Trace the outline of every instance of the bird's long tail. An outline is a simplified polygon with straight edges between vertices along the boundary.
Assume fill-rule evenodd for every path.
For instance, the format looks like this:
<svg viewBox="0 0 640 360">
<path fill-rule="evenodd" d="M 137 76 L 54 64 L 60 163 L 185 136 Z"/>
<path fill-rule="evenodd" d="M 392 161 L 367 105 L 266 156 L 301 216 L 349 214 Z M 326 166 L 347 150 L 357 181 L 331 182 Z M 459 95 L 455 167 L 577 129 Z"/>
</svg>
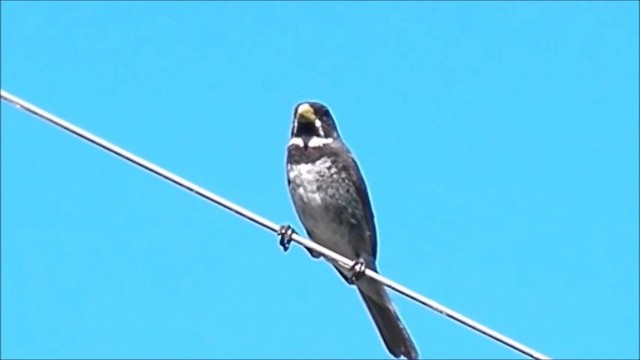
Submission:
<svg viewBox="0 0 640 360">
<path fill-rule="evenodd" d="M 396 358 L 403 356 L 407 359 L 417 359 L 419 355 L 415 345 L 397 313 L 384 287 L 372 279 L 364 278 L 359 280 L 357 284 L 359 292 L 389 352 Z"/>
</svg>

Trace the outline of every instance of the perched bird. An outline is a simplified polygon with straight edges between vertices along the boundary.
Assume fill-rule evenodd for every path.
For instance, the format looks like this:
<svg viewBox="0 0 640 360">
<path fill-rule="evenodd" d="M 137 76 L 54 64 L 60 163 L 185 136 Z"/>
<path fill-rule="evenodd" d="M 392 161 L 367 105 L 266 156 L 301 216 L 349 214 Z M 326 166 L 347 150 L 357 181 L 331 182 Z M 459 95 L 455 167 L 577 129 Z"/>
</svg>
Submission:
<svg viewBox="0 0 640 360">
<path fill-rule="evenodd" d="M 355 265 L 351 268 L 335 265 L 338 272 L 347 282 L 355 284 L 389 352 L 396 358 L 403 356 L 408 359 L 416 359 L 418 355 L 417 349 L 399 317 L 384 287 L 370 278 L 361 276 L 365 266 L 370 269 L 376 271 L 377 239 L 373 213 L 365 182 L 358 166 L 352 154 L 340 137 L 336 124 L 328 108 L 322 104 L 315 102 L 302 102 L 295 107 L 290 140 L 287 147 L 286 168 L 288 188 L 296 211 L 310 239 L 350 259 L 357 259 Z M 320 255 L 310 250 L 311 255 L 317 258 Z"/>
</svg>

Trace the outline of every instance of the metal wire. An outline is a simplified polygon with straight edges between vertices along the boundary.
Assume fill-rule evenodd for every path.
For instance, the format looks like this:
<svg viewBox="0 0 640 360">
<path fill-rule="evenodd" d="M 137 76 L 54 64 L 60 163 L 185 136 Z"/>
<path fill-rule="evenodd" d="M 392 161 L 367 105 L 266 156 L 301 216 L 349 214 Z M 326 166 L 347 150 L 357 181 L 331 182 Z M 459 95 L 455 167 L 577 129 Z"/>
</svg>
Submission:
<svg viewBox="0 0 640 360">
<path fill-rule="evenodd" d="M 172 173 L 70 123 L 39 108 L 1 89 L 1 98 L 7 102 L 35 116 L 67 131 L 107 151 L 167 180 L 172 183 L 243 217 L 252 222 L 276 233 L 280 230 L 280 226 L 187 180 Z M 462 315 L 432 300 L 367 268 L 363 274 L 391 289 L 445 316 L 522 354 L 534 359 L 549 359 L 548 357 Z M 349 267 L 355 262 L 295 233 L 291 235 L 291 240 L 307 248 L 314 250 L 333 262 L 342 266 Z"/>
</svg>

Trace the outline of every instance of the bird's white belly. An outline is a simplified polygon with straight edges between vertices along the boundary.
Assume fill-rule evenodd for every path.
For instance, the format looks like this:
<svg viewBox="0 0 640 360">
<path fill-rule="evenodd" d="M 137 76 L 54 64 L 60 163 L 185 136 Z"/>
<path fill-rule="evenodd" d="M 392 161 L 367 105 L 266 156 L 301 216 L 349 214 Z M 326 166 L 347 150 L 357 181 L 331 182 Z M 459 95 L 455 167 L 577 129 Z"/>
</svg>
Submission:
<svg viewBox="0 0 640 360">
<path fill-rule="evenodd" d="M 312 164 L 287 165 L 289 188 L 299 218 L 306 228 L 313 232 L 312 240 L 344 256 L 354 258 L 353 250 L 349 246 L 349 227 L 343 226 L 336 221 L 335 215 L 331 213 L 331 206 L 327 198 L 329 192 L 325 184 L 320 184 L 330 178 L 336 170 L 329 161 L 324 158 Z M 325 186 L 321 195 L 321 187 Z"/>
<path fill-rule="evenodd" d="M 295 197 L 308 206 L 314 207 L 323 206 L 321 195 L 319 190 L 321 179 L 331 176 L 330 164 L 324 164 L 323 158 L 315 163 L 309 164 L 288 165 L 288 175 L 290 182 L 290 190 Z"/>
</svg>

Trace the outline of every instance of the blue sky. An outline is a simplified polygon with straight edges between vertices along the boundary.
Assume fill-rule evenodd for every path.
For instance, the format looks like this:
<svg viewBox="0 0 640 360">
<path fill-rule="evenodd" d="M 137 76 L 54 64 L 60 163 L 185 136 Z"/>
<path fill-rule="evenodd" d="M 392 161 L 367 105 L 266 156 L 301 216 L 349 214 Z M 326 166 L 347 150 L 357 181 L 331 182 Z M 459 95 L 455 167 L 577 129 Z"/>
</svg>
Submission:
<svg viewBox="0 0 640 360">
<path fill-rule="evenodd" d="M 343 136 L 359 160 L 371 193 L 380 239 L 378 264 L 383 274 L 549 356 L 557 358 L 638 358 L 638 2 L 572 2 L 238 3 L 131 3 L 1 2 L 2 88 L 278 223 L 298 224 L 285 187 L 284 156 L 293 106 L 301 100 L 320 99 L 332 109 Z M 311 259 L 299 246 L 283 255 L 274 235 L 4 103 L 1 107 L 2 193 L 2 358 L 384 358 L 388 356 L 358 296 L 323 262 Z M 519 358 L 517 354 L 394 293 L 393 298 L 424 358 Z"/>
</svg>

